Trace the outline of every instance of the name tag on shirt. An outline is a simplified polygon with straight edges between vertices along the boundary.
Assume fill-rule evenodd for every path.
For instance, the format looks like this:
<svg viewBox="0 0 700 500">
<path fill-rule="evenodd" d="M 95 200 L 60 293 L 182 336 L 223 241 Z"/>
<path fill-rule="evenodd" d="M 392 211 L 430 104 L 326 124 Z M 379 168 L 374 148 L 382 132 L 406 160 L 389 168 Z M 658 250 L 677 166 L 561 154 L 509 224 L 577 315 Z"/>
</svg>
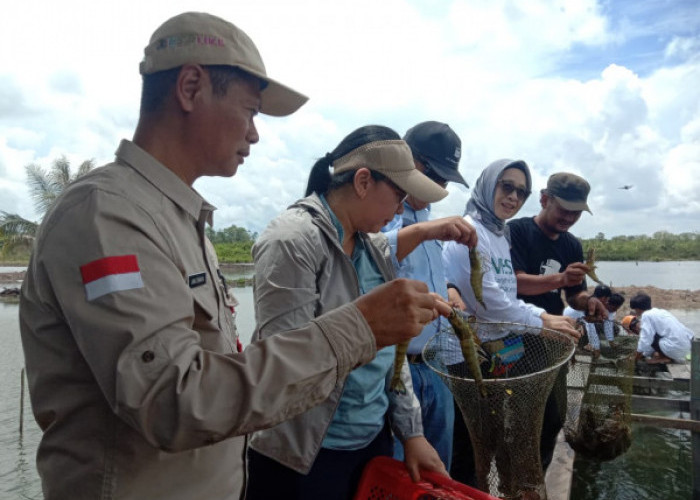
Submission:
<svg viewBox="0 0 700 500">
<path fill-rule="evenodd" d="M 206 274 L 207 273 L 204 272 L 200 273 L 191 275 L 188 277 L 189 287 L 191 288 L 195 288 L 205 284 L 206 282 Z"/>
</svg>

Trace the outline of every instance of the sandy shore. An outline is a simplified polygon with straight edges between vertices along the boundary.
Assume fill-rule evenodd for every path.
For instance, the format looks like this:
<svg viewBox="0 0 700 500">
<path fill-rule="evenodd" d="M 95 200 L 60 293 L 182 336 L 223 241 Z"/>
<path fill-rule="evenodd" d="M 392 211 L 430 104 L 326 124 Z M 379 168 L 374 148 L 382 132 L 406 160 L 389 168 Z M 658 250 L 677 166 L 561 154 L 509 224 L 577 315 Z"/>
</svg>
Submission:
<svg viewBox="0 0 700 500">
<path fill-rule="evenodd" d="M 656 307 L 667 309 L 700 309 L 700 290 L 667 290 L 649 286 L 641 287 L 632 286 L 628 287 L 615 287 L 614 290 L 624 295 L 627 300 L 624 307 L 628 305 L 629 298 L 639 292 L 645 292 L 652 298 L 652 304 Z M 4 288 L 6 289 L 19 288 L 20 283 L 24 276 L 24 272 L 16 272 L 14 273 L 0 273 L 0 289 Z M 588 290 L 592 293 L 593 287 Z"/>
</svg>

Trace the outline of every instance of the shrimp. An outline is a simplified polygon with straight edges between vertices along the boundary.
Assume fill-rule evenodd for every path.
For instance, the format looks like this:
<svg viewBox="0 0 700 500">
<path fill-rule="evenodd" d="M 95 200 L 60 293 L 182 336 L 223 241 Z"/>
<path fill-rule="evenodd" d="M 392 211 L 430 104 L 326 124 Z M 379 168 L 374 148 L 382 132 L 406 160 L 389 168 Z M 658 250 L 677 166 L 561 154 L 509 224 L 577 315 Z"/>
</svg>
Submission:
<svg viewBox="0 0 700 500">
<path fill-rule="evenodd" d="M 404 362 L 405 362 L 407 350 L 409 343 L 408 341 L 400 343 L 396 346 L 394 365 L 394 369 L 389 390 L 392 392 L 400 394 L 406 394 L 406 389 L 405 385 L 401 379 L 401 373 Z"/>
<path fill-rule="evenodd" d="M 477 352 L 477 346 L 480 342 L 474 330 L 469 323 L 462 318 L 454 308 L 448 317 L 448 320 L 452 326 L 456 335 L 459 339 L 462 353 L 472 374 L 477 387 L 482 397 L 487 397 L 487 392 L 486 388 L 483 384 L 483 379 Z"/>
<path fill-rule="evenodd" d="M 479 304 L 485 309 L 487 308 L 483 300 L 483 277 L 484 273 L 482 269 L 481 259 L 475 247 L 469 248 L 469 257 L 471 270 L 470 277 L 470 283 L 476 299 Z"/>
<path fill-rule="evenodd" d="M 601 285 L 605 285 L 597 276 L 595 272 L 596 267 L 595 262 L 595 248 L 591 246 L 587 253 L 587 256 L 585 264 L 588 268 L 587 274 L 592 280 Z"/>
</svg>

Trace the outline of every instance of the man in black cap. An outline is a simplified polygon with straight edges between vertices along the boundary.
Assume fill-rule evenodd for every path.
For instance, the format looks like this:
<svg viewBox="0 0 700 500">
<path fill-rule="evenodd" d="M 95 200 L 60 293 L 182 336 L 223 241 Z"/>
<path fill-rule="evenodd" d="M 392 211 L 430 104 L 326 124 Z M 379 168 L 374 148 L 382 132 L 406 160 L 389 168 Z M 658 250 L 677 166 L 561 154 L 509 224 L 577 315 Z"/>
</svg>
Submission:
<svg viewBox="0 0 700 500">
<path fill-rule="evenodd" d="M 583 311 L 589 316 L 598 316 L 601 320 L 607 318 L 607 312 L 603 303 L 592 295 L 588 294 L 585 278 L 588 268 L 584 263 L 582 245 L 568 230 L 579 220 L 583 210 L 591 212 L 586 202 L 591 187 L 586 180 L 574 174 L 562 172 L 553 174 L 549 177 L 546 189 L 541 190 L 541 211 L 534 217 L 520 218 L 507 223 L 510 231 L 512 264 L 517 277 L 518 298 L 543 308 L 550 314 L 561 315 L 565 309 L 560 291 L 564 290 L 567 303 L 574 309 Z M 543 469 L 547 468 L 552 459 L 557 436 L 562 427 L 566 412 L 566 395 L 565 372 L 563 369 L 546 404 L 540 447 Z"/>
<path fill-rule="evenodd" d="M 446 281 L 442 258 L 442 241 L 456 239 L 453 235 L 465 232 L 472 235 L 471 241 L 475 246 L 477 241 L 475 229 L 460 216 L 430 220 L 430 204 L 409 195 L 404 204 L 402 213 L 383 229 L 395 250 L 399 262 L 397 276 L 424 281 L 431 292 L 437 293 L 451 302 L 454 307 L 465 308 L 458 291 Z M 438 318 L 424 327 L 420 335 L 411 340 L 407 353 L 415 393 L 421 403 L 424 434 L 426 438 L 437 451 L 449 471 L 451 463 L 454 416 L 453 397 L 444 382 L 427 366 L 422 362 L 421 352 L 428 340 L 439 330 L 445 319 Z M 404 138 L 412 150 L 415 167 L 443 188 L 450 182 L 456 182 L 468 187 L 458 170 L 461 153 L 461 141 L 455 132 L 446 124 L 434 121 L 427 121 L 418 124 L 407 131 Z M 403 450 L 399 444 L 395 449 L 395 458 L 403 460 Z"/>
</svg>

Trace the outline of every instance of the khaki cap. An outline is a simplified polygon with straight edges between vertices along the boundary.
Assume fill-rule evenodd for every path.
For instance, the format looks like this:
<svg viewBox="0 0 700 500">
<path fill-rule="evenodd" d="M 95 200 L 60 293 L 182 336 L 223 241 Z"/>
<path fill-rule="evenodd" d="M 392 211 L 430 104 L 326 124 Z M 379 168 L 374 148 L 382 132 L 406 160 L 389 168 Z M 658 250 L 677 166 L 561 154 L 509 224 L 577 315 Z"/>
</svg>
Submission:
<svg viewBox="0 0 700 500">
<path fill-rule="evenodd" d="M 448 192 L 415 168 L 412 153 L 407 143 L 402 140 L 384 140 L 367 143 L 353 150 L 332 162 L 335 174 L 364 167 L 383 174 L 405 192 L 427 203 L 437 202 L 447 196 Z"/>
<path fill-rule="evenodd" d="M 148 45 L 144 50 L 144 58 L 140 65 L 140 74 L 149 74 L 174 68 L 187 64 L 216 65 L 225 65 L 237 67 L 267 83 L 261 94 L 261 112 L 273 116 L 286 116 L 296 111 L 308 100 L 306 96 L 268 77 L 261 57 L 253 41 L 241 30 L 232 24 L 218 17 L 206 13 L 188 12 L 171 18 L 161 25 L 153 34 Z"/>
<path fill-rule="evenodd" d="M 589 183 L 583 178 L 571 173 L 562 172 L 553 174 L 549 177 L 546 190 L 547 194 L 554 196 L 562 207 L 567 210 L 574 211 L 581 211 L 585 210 L 592 213 L 587 204 L 587 199 L 590 189 Z"/>
</svg>

